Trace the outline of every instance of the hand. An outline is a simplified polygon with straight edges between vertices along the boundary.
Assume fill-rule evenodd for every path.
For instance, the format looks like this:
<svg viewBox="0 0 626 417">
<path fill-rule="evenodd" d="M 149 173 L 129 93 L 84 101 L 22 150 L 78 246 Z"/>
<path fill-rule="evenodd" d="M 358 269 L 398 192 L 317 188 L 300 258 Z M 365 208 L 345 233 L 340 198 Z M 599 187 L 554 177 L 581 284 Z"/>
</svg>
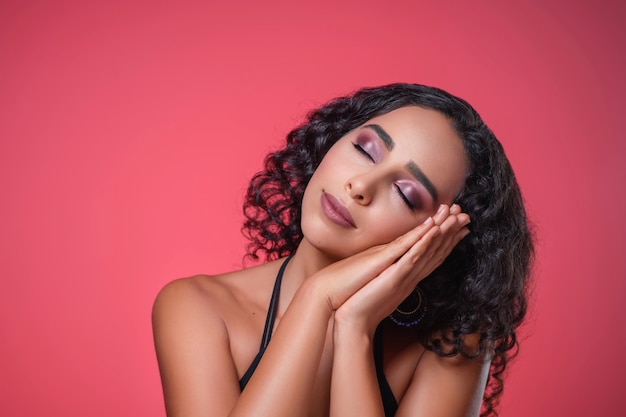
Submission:
<svg viewBox="0 0 626 417">
<path fill-rule="evenodd" d="M 325 298 L 331 311 L 335 311 L 350 297 L 393 264 L 418 242 L 422 239 L 430 239 L 440 231 L 434 219 L 429 217 L 425 222 L 389 243 L 375 246 L 325 267 L 309 278 L 306 282 L 315 288 L 315 292 Z"/>
<path fill-rule="evenodd" d="M 354 325 L 371 336 L 379 323 L 387 316 L 414 290 L 416 285 L 442 263 L 459 241 L 469 233 L 467 226 L 470 220 L 468 215 L 461 212 L 461 208 L 457 204 L 450 207 L 442 205 L 434 217 L 402 237 L 408 236 L 417 237 L 413 233 L 419 230 L 419 236 L 395 263 L 386 264 L 384 268 L 375 270 L 376 275 L 347 299 L 335 311 L 335 323 L 340 326 L 347 324 L 354 329 Z"/>
</svg>

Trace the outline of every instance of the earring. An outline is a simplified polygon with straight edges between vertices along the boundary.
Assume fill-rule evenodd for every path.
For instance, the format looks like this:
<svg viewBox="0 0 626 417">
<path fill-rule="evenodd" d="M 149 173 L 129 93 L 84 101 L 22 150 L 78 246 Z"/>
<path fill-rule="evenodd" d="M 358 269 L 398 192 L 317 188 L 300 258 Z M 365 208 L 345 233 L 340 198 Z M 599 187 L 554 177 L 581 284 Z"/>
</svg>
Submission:
<svg viewBox="0 0 626 417">
<path fill-rule="evenodd" d="M 418 287 L 416 287 L 412 294 L 403 301 L 389 316 L 392 321 L 398 325 L 406 327 L 411 327 L 417 325 L 425 316 L 427 309 L 424 296 L 422 290 Z"/>
</svg>

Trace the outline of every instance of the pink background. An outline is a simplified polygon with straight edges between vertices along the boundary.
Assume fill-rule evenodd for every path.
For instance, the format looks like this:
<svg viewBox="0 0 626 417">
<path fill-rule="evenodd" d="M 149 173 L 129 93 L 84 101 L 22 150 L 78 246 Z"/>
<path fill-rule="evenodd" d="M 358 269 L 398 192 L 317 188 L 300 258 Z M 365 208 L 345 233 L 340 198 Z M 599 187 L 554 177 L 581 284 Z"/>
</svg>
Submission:
<svg viewBox="0 0 626 417">
<path fill-rule="evenodd" d="M 626 8 L 621 1 L 463 1 L 384 1 L 263 2 L 141 1 L 1 1 L 0 14 L 0 416 L 164 416 L 158 372 L 151 339 L 150 306 L 159 288 L 174 277 L 231 270 L 240 266 L 244 242 L 240 235 L 242 192 L 267 151 L 279 146 L 285 133 L 300 120 L 306 110 L 362 86 L 405 81 L 437 85 L 471 101 L 501 139 L 517 173 L 539 236 L 534 297 L 520 355 L 512 366 L 501 411 L 503 416 L 622 415 L 624 407 L 626 276 L 624 170 L 624 98 L 626 94 Z"/>
</svg>

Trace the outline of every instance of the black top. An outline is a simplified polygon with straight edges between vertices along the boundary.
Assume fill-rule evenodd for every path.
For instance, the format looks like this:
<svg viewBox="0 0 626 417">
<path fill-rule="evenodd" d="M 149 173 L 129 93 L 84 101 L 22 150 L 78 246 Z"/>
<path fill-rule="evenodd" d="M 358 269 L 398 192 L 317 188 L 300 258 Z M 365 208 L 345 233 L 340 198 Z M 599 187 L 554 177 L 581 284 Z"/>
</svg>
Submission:
<svg viewBox="0 0 626 417">
<path fill-rule="evenodd" d="M 282 278 L 285 268 L 291 257 L 290 255 L 283 263 L 277 275 L 272 295 L 268 309 L 263 335 L 259 351 L 240 381 L 240 389 L 243 391 L 249 380 L 256 369 L 270 341 L 274 325 L 277 310 Z M 385 413 L 385 417 L 393 417 L 397 411 L 398 405 L 384 374 L 382 362 L 383 357 L 382 352 L 382 333 L 380 327 L 375 331 L 374 342 L 374 358 L 377 376 Z"/>
</svg>

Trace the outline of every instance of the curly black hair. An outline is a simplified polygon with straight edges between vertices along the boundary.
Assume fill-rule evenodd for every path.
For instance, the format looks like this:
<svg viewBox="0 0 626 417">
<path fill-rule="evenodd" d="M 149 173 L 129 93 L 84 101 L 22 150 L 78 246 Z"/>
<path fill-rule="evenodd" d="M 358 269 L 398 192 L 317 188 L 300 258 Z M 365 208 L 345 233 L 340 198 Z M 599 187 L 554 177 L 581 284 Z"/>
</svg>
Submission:
<svg viewBox="0 0 626 417">
<path fill-rule="evenodd" d="M 336 98 L 320 108 L 309 113 L 306 121 L 288 134 L 286 146 L 266 157 L 263 170 L 255 175 L 249 185 L 244 205 L 245 222 L 242 231 L 250 241 L 246 257 L 258 260 L 260 254 L 269 261 L 294 253 L 302 237 L 301 222 L 301 205 L 304 191 L 315 170 L 330 147 L 346 134 L 372 118 L 406 106 L 416 106 L 436 110 L 447 116 L 463 143 L 469 163 L 469 169 L 462 189 L 455 200 L 471 218 L 471 233 L 457 245 L 441 266 L 419 284 L 428 301 L 428 313 L 418 328 L 424 346 L 440 355 L 474 357 L 485 355 L 491 358 L 490 373 L 483 401 L 481 416 L 497 416 L 496 408 L 503 390 L 503 377 L 508 361 L 519 351 L 516 330 L 527 312 L 527 298 L 531 265 L 534 258 L 533 241 L 519 186 L 502 146 L 474 109 L 465 101 L 438 88 L 413 84 L 392 84 L 379 87 L 361 89 L 348 96 Z M 476 335 L 480 336 L 478 342 L 467 342 Z"/>
</svg>

